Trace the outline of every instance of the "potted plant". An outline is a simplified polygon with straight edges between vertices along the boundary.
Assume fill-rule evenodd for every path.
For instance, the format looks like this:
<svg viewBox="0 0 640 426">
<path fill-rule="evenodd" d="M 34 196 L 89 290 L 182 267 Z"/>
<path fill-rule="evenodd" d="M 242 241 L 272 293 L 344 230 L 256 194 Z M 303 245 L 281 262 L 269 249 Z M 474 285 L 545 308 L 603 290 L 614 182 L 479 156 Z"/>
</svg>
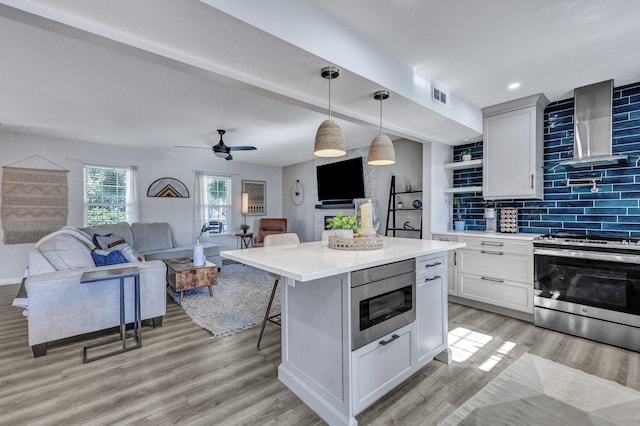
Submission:
<svg viewBox="0 0 640 426">
<path fill-rule="evenodd" d="M 339 215 L 327 219 L 327 229 L 336 231 L 336 236 L 344 238 L 352 238 L 354 232 L 357 232 L 359 228 L 356 216 L 345 216 L 342 211 L 337 214 Z"/>
<path fill-rule="evenodd" d="M 206 223 L 202 226 L 198 239 L 200 241 L 208 241 L 209 237 L 209 232 L 212 228 L 208 226 L 208 223 Z"/>
<path fill-rule="evenodd" d="M 465 222 L 462 218 L 461 213 L 461 199 L 459 198 L 454 198 L 453 201 L 456 211 L 457 220 L 455 220 L 454 225 L 454 229 L 457 231 L 463 231 L 465 228 Z"/>
<path fill-rule="evenodd" d="M 245 224 L 241 224 L 239 227 L 244 235 L 245 235 L 250 227 L 250 225 Z"/>
<path fill-rule="evenodd" d="M 462 155 L 462 161 L 471 161 L 472 156 L 471 155 L 471 151 L 468 149 L 467 149 L 463 151 L 461 155 Z"/>
</svg>

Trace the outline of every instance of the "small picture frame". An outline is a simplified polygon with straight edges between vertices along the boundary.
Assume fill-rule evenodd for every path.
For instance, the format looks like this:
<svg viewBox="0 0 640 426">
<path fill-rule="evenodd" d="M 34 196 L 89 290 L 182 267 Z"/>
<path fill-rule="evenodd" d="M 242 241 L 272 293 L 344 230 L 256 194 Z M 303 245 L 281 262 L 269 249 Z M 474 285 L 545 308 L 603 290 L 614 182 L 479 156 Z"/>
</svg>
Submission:
<svg viewBox="0 0 640 426">
<path fill-rule="evenodd" d="M 248 194 L 248 210 L 247 215 L 266 215 L 266 181 L 260 181 L 242 180 L 242 192 Z"/>
</svg>

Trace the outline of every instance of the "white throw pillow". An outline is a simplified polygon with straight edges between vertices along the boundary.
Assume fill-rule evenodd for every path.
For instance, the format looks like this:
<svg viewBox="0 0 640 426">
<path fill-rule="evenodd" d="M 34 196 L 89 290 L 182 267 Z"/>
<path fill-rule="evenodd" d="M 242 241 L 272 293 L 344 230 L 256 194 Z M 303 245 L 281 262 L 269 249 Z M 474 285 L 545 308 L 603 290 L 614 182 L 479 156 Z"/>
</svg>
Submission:
<svg viewBox="0 0 640 426">
<path fill-rule="evenodd" d="M 95 267 L 94 261 L 86 244 L 82 242 L 76 237 L 64 233 L 48 239 L 39 245 L 39 250 L 51 265 L 58 271 L 79 268 Z"/>
<path fill-rule="evenodd" d="M 84 236 L 86 234 L 82 232 L 77 232 L 66 227 L 47 235 L 41 239 L 35 244 L 35 248 L 38 249 L 44 244 L 48 241 L 57 238 L 58 236 L 65 235 L 70 236 L 76 239 L 82 243 L 90 250 L 92 250 L 96 248 L 91 239 Z"/>
</svg>

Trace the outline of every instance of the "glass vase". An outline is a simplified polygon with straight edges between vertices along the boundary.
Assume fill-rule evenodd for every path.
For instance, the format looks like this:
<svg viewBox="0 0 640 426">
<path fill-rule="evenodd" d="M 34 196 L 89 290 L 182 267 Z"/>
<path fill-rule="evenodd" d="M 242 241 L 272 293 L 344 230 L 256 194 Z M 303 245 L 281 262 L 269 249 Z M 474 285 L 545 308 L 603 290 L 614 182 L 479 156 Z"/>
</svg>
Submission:
<svg viewBox="0 0 640 426">
<path fill-rule="evenodd" d="M 376 199 L 374 198 L 360 198 L 354 200 L 359 229 L 358 233 L 360 237 L 375 237 L 379 226 L 379 218 Z"/>
</svg>

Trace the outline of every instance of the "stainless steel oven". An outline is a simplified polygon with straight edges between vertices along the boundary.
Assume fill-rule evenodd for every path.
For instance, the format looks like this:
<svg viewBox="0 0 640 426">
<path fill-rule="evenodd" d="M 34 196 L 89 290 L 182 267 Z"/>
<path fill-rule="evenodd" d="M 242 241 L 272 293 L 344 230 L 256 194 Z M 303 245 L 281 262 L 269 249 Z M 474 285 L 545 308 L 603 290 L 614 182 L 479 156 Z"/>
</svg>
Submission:
<svg viewBox="0 0 640 426">
<path fill-rule="evenodd" d="M 412 259 L 356 271 L 351 274 L 351 297 L 352 351 L 368 343 L 415 321 L 415 291 L 416 287 L 415 268 L 415 260 Z"/>
<path fill-rule="evenodd" d="M 534 286 L 534 320 L 536 325 L 634 350 L 640 352 L 640 244 L 623 240 L 560 238 L 553 237 L 534 242 L 535 281 Z"/>
</svg>

